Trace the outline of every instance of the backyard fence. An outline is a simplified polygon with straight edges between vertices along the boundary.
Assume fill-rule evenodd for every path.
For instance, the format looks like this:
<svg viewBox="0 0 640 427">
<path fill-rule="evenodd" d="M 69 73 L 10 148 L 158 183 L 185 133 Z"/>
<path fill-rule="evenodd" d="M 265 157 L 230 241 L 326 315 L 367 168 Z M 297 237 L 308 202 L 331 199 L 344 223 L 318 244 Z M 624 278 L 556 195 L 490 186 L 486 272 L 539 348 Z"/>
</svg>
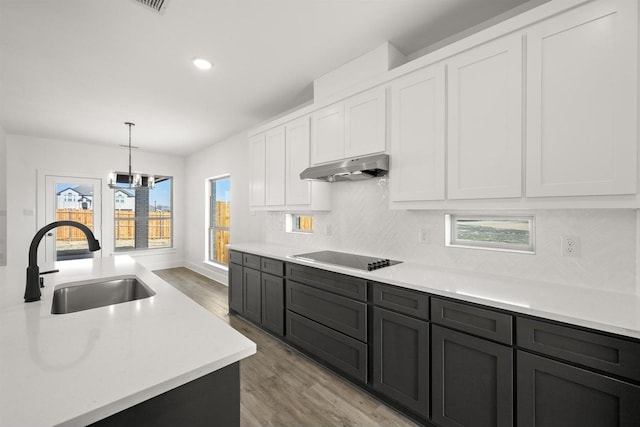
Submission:
<svg viewBox="0 0 640 427">
<path fill-rule="evenodd" d="M 149 211 L 148 230 L 148 236 L 150 240 L 159 239 L 167 239 L 171 237 L 171 212 Z M 132 211 L 116 211 L 115 214 L 116 239 L 135 239 L 135 213 Z M 93 211 L 76 209 L 56 209 L 56 220 L 69 220 L 81 223 L 92 229 L 93 227 Z M 56 241 L 81 241 L 86 240 L 84 233 L 75 227 L 61 227 L 57 229 L 56 236 Z"/>
</svg>

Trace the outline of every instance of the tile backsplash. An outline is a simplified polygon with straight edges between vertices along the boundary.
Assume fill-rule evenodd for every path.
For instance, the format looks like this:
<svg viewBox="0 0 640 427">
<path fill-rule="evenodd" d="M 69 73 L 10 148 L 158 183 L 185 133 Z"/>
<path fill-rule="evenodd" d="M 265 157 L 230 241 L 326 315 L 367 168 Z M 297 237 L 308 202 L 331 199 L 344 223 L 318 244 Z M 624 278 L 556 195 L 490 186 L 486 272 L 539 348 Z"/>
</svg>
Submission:
<svg viewBox="0 0 640 427">
<path fill-rule="evenodd" d="M 332 184 L 333 211 L 314 213 L 314 235 L 285 233 L 284 212 L 269 212 L 264 215 L 267 242 L 292 246 L 305 251 L 311 249 L 329 249 L 397 259 L 441 267 L 480 272 L 634 294 L 636 289 L 636 211 L 632 209 L 551 210 L 513 211 L 508 213 L 534 214 L 536 223 L 536 254 L 523 254 L 448 247 L 444 245 L 444 216 L 447 211 L 416 211 L 388 210 L 387 180 L 373 180 L 358 182 L 344 182 Z M 579 236 L 581 248 L 579 257 L 561 257 L 561 239 L 562 235 Z M 427 232 L 427 242 L 419 242 L 420 229 Z M 473 211 L 477 214 L 505 214 L 500 211 Z"/>
</svg>

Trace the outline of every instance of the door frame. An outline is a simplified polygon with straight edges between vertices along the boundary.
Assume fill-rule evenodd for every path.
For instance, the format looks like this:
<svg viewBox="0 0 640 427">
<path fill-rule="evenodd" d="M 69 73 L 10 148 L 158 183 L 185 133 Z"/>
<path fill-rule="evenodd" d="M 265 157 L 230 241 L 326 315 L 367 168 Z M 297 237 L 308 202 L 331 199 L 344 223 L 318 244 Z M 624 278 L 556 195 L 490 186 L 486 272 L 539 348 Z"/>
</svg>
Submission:
<svg viewBox="0 0 640 427">
<path fill-rule="evenodd" d="M 47 200 L 49 191 L 55 191 L 55 187 L 51 188 L 50 178 L 58 178 L 61 180 L 67 180 L 71 182 L 81 180 L 93 181 L 94 187 L 94 196 L 97 195 L 99 199 L 99 203 L 93 203 L 94 217 L 93 232 L 97 239 L 102 243 L 103 213 L 104 210 L 103 189 L 104 182 L 103 177 L 93 175 L 89 173 L 51 170 L 38 170 L 37 193 L 37 228 L 39 229 L 56 218 L 53 214 L 54 210 L 48 212 Z M 49 239 L 45 238 L 38 247 L 38 264 L 55 262 L 55 245 L 50 244 Z M 102 251 L 95 252 L 93 257 L 102 257 Z"/>
</svg>

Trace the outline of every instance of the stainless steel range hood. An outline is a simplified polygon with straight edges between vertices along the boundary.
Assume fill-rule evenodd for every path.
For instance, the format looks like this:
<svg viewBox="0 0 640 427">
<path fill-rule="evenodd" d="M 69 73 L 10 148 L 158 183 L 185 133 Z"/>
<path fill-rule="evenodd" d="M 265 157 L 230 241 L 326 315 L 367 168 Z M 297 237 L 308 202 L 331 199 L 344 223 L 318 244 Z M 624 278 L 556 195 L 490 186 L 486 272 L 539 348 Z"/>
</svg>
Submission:
<svg viewBox="0 0 640 427">
<path fill-rule="evenodd" d="M 389 157 L 387 153 L 345 160 L 336 162 L 307 168 L 300 174 L 300 178 L 304 180 L 311 180 L 332 182 L 360 180 L 384 176 L 387 174 L 389 166 Z"/>
</svg>

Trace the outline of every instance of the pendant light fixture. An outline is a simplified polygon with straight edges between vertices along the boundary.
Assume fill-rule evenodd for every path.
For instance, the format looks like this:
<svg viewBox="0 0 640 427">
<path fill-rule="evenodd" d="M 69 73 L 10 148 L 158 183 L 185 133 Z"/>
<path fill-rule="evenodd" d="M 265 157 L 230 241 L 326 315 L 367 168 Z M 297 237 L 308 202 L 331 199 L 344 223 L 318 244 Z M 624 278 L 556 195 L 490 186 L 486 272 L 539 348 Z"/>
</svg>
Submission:
<svg viewBox="0 0 640 427">
<path fill-rule="evenodd" d="M 119 173 L 113 171 L 108 174 L 108 186 L 113 189 L 118 188 L 128 188 L 132 189 L 144 187 L 147 187 L 151 189 L 155 187 L 155 178 L 153 175 L 145 176 L 137 172 L 132 174 L 131 155 L 132 150 L 131 139 L 131 131 L 135 123 L 129 122 L 123 123 L 129 127 L 128 132 L 129 136 L 128 143 L 129 160 L 128 165 L 128 173 L 127 175 Z M 117 185 L 119 184 L 129 184 L 127 185 Z"/>
</svg>

